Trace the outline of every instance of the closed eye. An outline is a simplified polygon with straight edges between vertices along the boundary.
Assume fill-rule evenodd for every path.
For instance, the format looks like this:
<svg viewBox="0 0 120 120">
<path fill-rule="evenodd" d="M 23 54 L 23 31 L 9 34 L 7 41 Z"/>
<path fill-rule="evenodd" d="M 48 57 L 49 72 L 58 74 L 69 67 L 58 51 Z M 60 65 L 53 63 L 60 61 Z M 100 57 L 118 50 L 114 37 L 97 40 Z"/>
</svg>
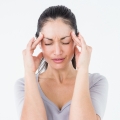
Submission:
<svg viewBox="0 0 120 120">
<path fill-rule="evenodd" d="M 67 43 L 61 43 L 65 45 L 70 43 L 71 42 Z M 44 44 L 47 45 L 53 45 L 51 44 Z"/>
<path fill-rule="evenodd" d="M 44 44 L 47 45 L 52 45 L 50 44 Z"/>
<path fill-rule="evenodd" d="M 65 44 L 69 44 L 71 42 L 67 43 L 62 43 Z"/>
</svg>

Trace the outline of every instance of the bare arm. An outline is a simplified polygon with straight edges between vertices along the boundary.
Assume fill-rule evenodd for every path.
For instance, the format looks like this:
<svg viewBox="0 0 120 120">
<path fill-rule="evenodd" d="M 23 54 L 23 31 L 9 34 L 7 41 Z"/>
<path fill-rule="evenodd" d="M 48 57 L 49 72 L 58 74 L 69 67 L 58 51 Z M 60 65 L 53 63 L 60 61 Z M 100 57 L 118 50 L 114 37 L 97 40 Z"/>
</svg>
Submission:
<svg viewBox="0 0 120 120">
<path fill-rule="evenodd" d="M 46 112 L 45 109 L 44 104 L 41 97 L 39 92 L 37 83 L 35 75 L 35 73 L 40 63 L 40 61 L 42 57 L 42 52 L 37 55 L 39 56 L 34 56 L 32 55 L 36 47 L 40 42 L 42 40 L 43 36 L 41 33 L 40 35 L 37 39 L 36 41 L 34 38 L 31 39 L 27 45 L 26 49 L 24 50 L 23 51 L 24 66 L 25 70 L 25 93 L 23 107 L 21 116 L 21 120 L 47 120 Z"/>
<path fill-rule="evenodd" d="M 76 81 L 74 91 L 71 105 L 70 112 L 69 120 L 100 120 L 99 116 L 97 115 L 96 114 L 94 109 L 92 103 L 90 96 L 89 89 L 89 85 L 88 72 L 87 70 L 83 70 L 82 68 L 80 69 L 79 69 L 76 77 Z"/>
<path fill-rule="evenodd" d="M 70 111 L 69 120 L 98 120 L 99 117 L 96 113 L 92 104 L 92 103 L 89 90 L 89 78 L 88 73 L 89 65 L 92 49 L 90 46 L 88 46 L 84 40 L 84 39 L 79 33 L 78 38 L 75 34 L 75 32 L 72 32 L 71 34 L 72 38 L 76 45 L 77 45 L 82 48 L 80 52 L 77 47 L 75 47 L 75 51 L 76 65 L 77 69 L 78 69 L 75 83 L 73 95 L 71 104 Z"/>
<path fill-rule="evenodd" d="M 44 104 L 41 97 L 39 92 L 37 83 L 36 78 L 34 73 L 25 73 L 25 95 L 23 107 L 21 116 L 21 120 L 47 120 L 46 112 L 45 109 Z"/>
</svg>

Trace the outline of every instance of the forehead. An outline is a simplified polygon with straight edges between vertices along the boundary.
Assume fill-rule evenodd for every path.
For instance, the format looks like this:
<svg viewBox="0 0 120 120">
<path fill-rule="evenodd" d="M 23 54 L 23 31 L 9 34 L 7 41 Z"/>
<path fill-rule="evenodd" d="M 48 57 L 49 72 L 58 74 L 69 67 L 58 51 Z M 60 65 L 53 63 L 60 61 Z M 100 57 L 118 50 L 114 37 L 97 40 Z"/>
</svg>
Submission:
<svg viewBox="0 0 120 120">
<path fill-rule="evenodd" d="M 46 37 L 47 34 L 48 37 L 52 37 L 56 36 L 60 37 L 58 36 L 70 35 L 70 33 L 72 30 L 70 26 L 71 25 L 66 24 L 63 20 L 64 19 L 58 18 L 54 20 L 52 19 L 50 19 L 50 20 L 46 22 L 41 31 Z"/>
</svg>

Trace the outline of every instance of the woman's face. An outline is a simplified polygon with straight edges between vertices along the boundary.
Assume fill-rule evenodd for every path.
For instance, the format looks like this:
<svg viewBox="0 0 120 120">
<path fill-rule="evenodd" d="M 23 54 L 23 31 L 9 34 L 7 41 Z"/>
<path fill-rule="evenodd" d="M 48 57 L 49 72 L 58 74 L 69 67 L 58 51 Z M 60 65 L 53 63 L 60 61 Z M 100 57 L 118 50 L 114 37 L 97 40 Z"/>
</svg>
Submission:
<svg viewBox="0 0 120 120">
<path fill-rule="evenodd" d="M 74 53 L 74 43 L 71 37 L 71 34 L 72 30 L 69 25 L 65 24 L 62 20 L 63 19 L 57 18 L 59 19 L 49 21 L 46 23 L 42 29 L 41 33 L 44 35 L 43 39 L 41 43 L 41 47 L 42 49 L 43 55 L 47 63 L 52 67 L 56 69 L 61 69 L 68 65 L 71 60 L 72 60 Z"/>
</svg>

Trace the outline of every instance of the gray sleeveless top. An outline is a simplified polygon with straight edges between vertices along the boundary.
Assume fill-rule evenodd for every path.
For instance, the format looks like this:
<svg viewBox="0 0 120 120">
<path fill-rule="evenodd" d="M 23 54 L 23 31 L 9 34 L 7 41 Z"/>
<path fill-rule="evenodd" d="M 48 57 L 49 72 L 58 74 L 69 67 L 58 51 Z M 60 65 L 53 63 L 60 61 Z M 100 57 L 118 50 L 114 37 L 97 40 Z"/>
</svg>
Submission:
<svg viewBox="0 0 120 120">
<path fill-rule="evenodd" d="M 96 112 L 101 118 L 102 119 L 104 115 L 106 107 L 107 102 L 108 90 L 108 84 L 107 80 L 104 76 L 99 74 L 100 73 L 92 73 L 94 74 L 89 73 L 89 86 L 90 94 L 93 106 Z M 46 111 L 48 120 L 69 120 L 69 114 L 71 102 L 71 100 L 64 105 L 61 110 L 50 100 L 46 97 L 39 84 L 39 82 L 38 84 L 39 92 L 42 98 Z M 19 119 L 22 111 L 22 110 L 24 99 L 24 78 L 21 78 L 17 80 L 14 86 L 15 95 L 15 99 L 16 107 L 18 114 Z M 38 75 L 36 75 L 36 77 L 37 83 L 38 81 Z"/>
</svg>

